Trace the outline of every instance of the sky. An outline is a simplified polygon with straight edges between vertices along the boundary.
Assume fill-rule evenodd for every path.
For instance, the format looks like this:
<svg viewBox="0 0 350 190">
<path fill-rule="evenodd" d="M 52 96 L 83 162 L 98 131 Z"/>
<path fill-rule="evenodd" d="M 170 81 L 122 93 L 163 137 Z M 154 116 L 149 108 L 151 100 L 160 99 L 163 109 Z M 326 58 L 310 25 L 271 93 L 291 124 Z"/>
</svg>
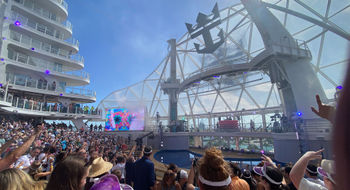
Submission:
<svg viewBox="0 0 350 190">
<path fill-rule="evenodd" d="M 168 51 L 168 45 L 167 40 L 174 38 L 178 39 L 187 32 L 185 23 L 195 24 L 196 17 L 199 12 L 209 14 L 217 1 L 219 9 L 236 4 L 240 0 L 125 0 L 67 0 L 69 13 L 68 19 L 73 25 L 73 37 L 80 41 L 80 53 L 85 59 L 85 69 L 90 75 L 91 84 L 85 87 L 97 92 L 97 100 L 95 106 L 105 97 L 114 91 L 129 86 L 145 79 L 165 57 Z M 343 60 L 347 57 L 345 51 L 334 51 L 334 46 L 347 48 L 347 41 L 329 32 L 325 36 L 325 42 L 321 59 L 321 64 L 329 64 Z M 340 64 L 321 70 L 335 81 L 340 84 L 344 75 L 338 73 L 344 71 L 344 64 Z M 289 16 L 287 28 L 292 33 L 309 24 L 303 20 Z M 349 8 L 344 13 L 335 17 L 331 20 L 350 33 L 350 29 L 343 22 L 350 14 Z M 318 50 L 321 43 L 320 37 L 308 43 L 308 47 L 314 52 L 313 62 L 317 61 Z M 324 15 L 327 0 L 323 0 L 318 4 L 314 1 L 303 1 Z M 320 81 L 329 97 L 333 97 L 335 87 L 325 79 L 320 76 Z M 332 2 L 330 15 L 349 4 L 350 0 Z M 309 39 L 307 35 L 315 35 L 316 30 L 311 30 L 295 37 L 297 39 Z M 300 6 L 294 3 L 294 9 L 301 11 Z M 303 14 L 312 15 L 304 10 Z M 272 2 L 275 0 L 266 0 Z"/>
<path fill-rule="evenodd" d="M 194 24 L 199 11 L 207 14 L 210 12 L 217 1 L 220 10 L 239 1 L 235 0 L 220 0 L 216 1 L 210 0 L 66 0 L 69 6 L 68 10 L 69 12 L 68 20 L 72 22 L 73 26 L 73 37 L 79 40 L 80 46 L 79 54 L 85 57 L 85 69 L 90 75 L 91 84 L 85 87 L 96 91 L 97 97 L 96 105 L 106 96 L 112 92 L 143 80 L 151 73 L 167 54 L 167 40 L 174 38 L 178 39 L 187 32 L 185 25 L 186 22 Z"/>
</svg>

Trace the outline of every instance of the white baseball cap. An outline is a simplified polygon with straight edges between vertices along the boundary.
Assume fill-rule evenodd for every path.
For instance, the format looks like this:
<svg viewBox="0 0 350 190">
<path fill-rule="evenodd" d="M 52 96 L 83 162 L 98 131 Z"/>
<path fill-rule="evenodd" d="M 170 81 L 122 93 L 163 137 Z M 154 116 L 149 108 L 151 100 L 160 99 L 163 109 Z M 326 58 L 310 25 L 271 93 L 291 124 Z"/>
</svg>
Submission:
<svg viewBox="0 0 350 190">
<path fill-rule="evenodd" d="M 188 173 L 184 170 L 180 170 L 180 177 L 179 175 L 180 179 L 187 178 L 188 178 Z"/>
</svg>

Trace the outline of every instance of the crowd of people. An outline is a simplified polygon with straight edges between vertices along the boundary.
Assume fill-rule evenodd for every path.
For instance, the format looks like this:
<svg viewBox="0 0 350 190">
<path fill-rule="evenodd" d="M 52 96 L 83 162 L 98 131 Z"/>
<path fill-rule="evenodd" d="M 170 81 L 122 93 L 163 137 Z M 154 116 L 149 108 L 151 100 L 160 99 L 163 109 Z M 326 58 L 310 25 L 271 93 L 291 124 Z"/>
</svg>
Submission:
<svg viewBox="0 0 350 190">
<path fill-rule="evenodd" d="M 152 147 L 144 146 L 138 152 L 136 145 L 132 145 L 130 139 L 111 134 L 91 131 L 72 130 L 72 127 L 65 124 L 52 124 L 38 123 L 33 120 L 27 121 L 14 121 L 3 118 L 1 122 L 0 135 L 0 187 L 5 190 L 20 189 L 43 189 L 54 190 L 69 189 L 73 190 L 90 189 L 94 190 L 99 189 L 130 189 L 177 190 L 186 189 L 190 190 L 199 189 L 235 189 L 248 190 L 261 189 L 265 190 L 284 189 L 323 189 L 334 190 L 335 183 L 333 161 L 323 160 L 319 168 L 309 160 L 320 159 L 322 150 L 315 152 L 307 152 L 295 165 L 277 166 L 268 156 L 263 155 L 262 162 L 251 170 L 239 168 L 237 164 L 225 161 L 220 149 L 210 148 L 206 150 L 202 159 L 194 159 L 190 170 L 180 169 L 174 164 L 170 164 L 162 177 L 161 181 L 157 181 L 154 165 L 150 158 L 152 154 Z"/>
<path fill-rule="evenodd" d="M 6 189 L 29 189 L 23 187 L 28 183 L 32 184 L 34 189 L 44 189 L 47 183 L 47 189 L 53 189 L 52 180 L 57 178 L 56 184 L 53 185 L 57 189 L 79 189 L 77 184 L 61 183 L 62 177 L 69 176 L 69 180 L 80 178 L 87 174 L 82 171 L 89 171 L 87 176 L 88 180 L 86 184 L 92 186 L 91 182 L 98 180 L 102 173 L 114 172 L 117 174 L 121 172 L 120 181 L 124 183 L 126 175 L 124 169 L 120 171 L 113 171 L 124 167 L 125 161 L 131 157 L 136 148 L 134 145 L 133 149 L 125 144 L 130 140 L 108 134 L 89 132 L 84 132 L 77 130 L 73 130 L 72 126 L 68 126 L 64 123 L 60 124 L 37 124 L 34 120 L 28 121 L 14 121 L 2 119 L 1 123 L 0 134 L 1 157 L 0 164 L 0 186 Z M 17 175 L 19 181 L 15 181 L 14 175 Z M 126 150 L 130 153 L 125 154 Z M 60 172 L 66 172 L 64 175 Z M 106 163 L 108 167 L 106 171 Z M 68 185 L 64 187 L 61 185 Z"/>
<path fill-rule="evenodd" d="M 337 109 L 323 104 L 317 95 L 316 99 L 319 109 L 312 108 L 313 112 L 334 124 L 334 142 L 335 161 L 322 159 L 322 150 L 306 152 L 295 164 L 288 164 L 280 168 L 267 156 L 262 154 L 262 162 L 251 170 L 239 168 L 236 164 L 225 161 L 222 152 L 214 147 L 206 149 L 203 158 L 195 159 L 189 172 L 184 169 L 178 169 L 174 164 L 170 164 L 162 176 L 162 180 L 157 181 L 154 164 L 151 159 L 152 147 L 144 145 L 140 151 L 128 140 L 114 134 L 90 131 L 71 130 L 66 124 L 45 124 L 34 120 L 26 121 L 16 121 L 5 118 L 1 120 L 0 133 L 0 188 L 6 190 L 23 189 L 46 190 L 80 190 L 84 189 L 99 190 L 119 189 L 154 190 L 178 190 L 182 189 L 195 190 L 231 190 L 235 189 L 244 190 L 291 190 L 295 189 L 302 190 L 324 190 L 347 189 L 347 181 L 350 168 L 349 162 L 350 157 L 349 140 L 349 129 L 347 125 L 350 121 L 348 114 L 350 102 L 346 97 L 350 92 L 350 75 L 348 75 L 344 89 L 341 95 Z"/>
</svg>

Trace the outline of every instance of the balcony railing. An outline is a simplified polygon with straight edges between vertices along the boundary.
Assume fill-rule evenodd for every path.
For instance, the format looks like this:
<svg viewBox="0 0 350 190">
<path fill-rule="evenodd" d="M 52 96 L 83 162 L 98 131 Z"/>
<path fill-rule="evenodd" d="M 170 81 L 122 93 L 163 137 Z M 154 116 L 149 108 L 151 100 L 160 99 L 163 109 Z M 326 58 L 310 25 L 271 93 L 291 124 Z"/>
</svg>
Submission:
<svg viewBox="0 0 350 190">
<path fill-rule="evenodd" d="M 56 38 L 57 39 L 72 46 L 79 47 L 79 41 L 72 37 L 65 39 L 64 35 L 65 34 L 58 31 L 48 27 L 40 23 L 35 22 L 30 20 L 26 17 L 16 12 L 13 12 L 12 10 L 11 17 L 11 21 L 15 22 L 18 21 L 19 21 L 21 26 L 28 27 L 29 29 L 33 29 L 40 32 L 45 35 Z"/>
<path fill-rule="evenodd" d="M 101 111 L 97 109 L 95 109 L 79 104 L 70 104 L 66 106 L 58 102 L 56 103 L 49 103 L 41 101 L 35 101 L 31 99 L 29 100 L 25 97 L 21 97 L 15 96 L 10 93 L 5 94 L 1 95 L 0 96 L 0 101 L 4 101 L 6 97 L 6 102 L 17 108 L 29 111 L 43 112 L 50 113 L 55 113 L 80 115 L 101 116 Z"/>
<path fill-rule="evenodd" d="M 13 50 L 8 50 L 12 52 L 10 53 L 9 54 L 9 59 L 14 61 L 17 63 L 30 66 L 37 68 L 46 72 L 50 72 L 52 71 L 81 78 L 81 79 L 88 80 L 90 79 L 90 75 L 86 72 L 81 70 L 77 71 L 74 71 L 74 68 L 66 67 L 64 65 L 64 70 L 62 70 L 62 65 L 60 64 L 54 63 L 44 60 L 37 58 L 31 57 L 22 53 L 16 52 L 11 51 Z"/>
<path fill-rule="evenodd" d="M 30 78 L 30 77 L 22 75 L 10 73 L 7 73 L 7 77 L 6 77 L 8 84 L 25 87 L 35 89 L 41 90 L 49 92 L 56 92 L 63 96 L 66 95 L 76 95 L 94 98 L 96 97 L 96 92 L 91 90 L 81 88 L 69 87 L 62 87 L 55 83 L 48 83 L 47 81 L 40 79 L 39 80 Z"/>
<path fill-rule="evenodd" d="M 11 39 L 24 45 L 29 49 L 31 49 L 37 51 L 43 51 L 45 55 L 46 54 L 48 53 L 53 55 L 56 56 L 64 58 L 74 62 L 83 63 L 84 61 L 83 57 L 81 55 L 77 54 L 72 55 L 66 50 L 53 46 L 52 45 L 32 38 L 28 36 L 14 31 L 10 31 L 10 37 Z"/>
<path fill-rule="evenodd" d="M 61 5 L 68 13 L 68 4 L 63 0 L 52 0 L 50 1 L 54 1 L 58 3 L 60 4 L 58 5 Z"/>
<path fill-rule="evenodd" d="M 71 22 L 67 21 L 65 21 L 59 17 L 52 13 L 47 10 L 37 6 L 33 1 L 27 0 L 15 0 L 13 1 L 19 4 L 20 4 L 26 8 L 30 11 L 36 14 L 55 22 L 60 25 L 61 25 L 71 31 L 72 31 L 73 26 L 72 26 Z M 61 5 L 67 10 L 68 6 L 66 2 L 61 0 L 52 0 L 57 2 Z"/>
</svg>

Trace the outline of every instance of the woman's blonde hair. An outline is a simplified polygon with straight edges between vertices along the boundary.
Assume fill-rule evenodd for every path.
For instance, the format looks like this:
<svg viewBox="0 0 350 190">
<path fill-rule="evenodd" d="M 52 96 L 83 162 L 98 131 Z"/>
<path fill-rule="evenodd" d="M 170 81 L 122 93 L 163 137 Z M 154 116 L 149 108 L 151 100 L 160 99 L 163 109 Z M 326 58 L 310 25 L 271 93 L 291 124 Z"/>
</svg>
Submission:
<svg viewBox="0 0 350 190">
<path fill-rule="evenodd" d="M 0 172 L 0 187 L 4 190 L 15 190 L 13 189 L 20 190 L 44 190 L 46 186 L 47 182 L 45 181 L 34 181 L 31 176 L 25 172 L 19 169 L 11 168 L 7 169 Z"/>
<path fill-rule="evenodd" d="M 202 177 L 207 180 L 215 182 L 225 180 L 230 177 L 230 169 L 228 163 L 225 161 L 221 151 L 213 147 L 206 150 L 205 153 L 204 157 L 202 157 L 199 161 L 199 172 Z M 231 185 L 226 186 L 218 187 L 209 186 L 204 184 L 200 184 L 202 188 L 208 190 L 214 189 L 219 190 L 226 190 L 231 189 Z"/>
</svg>

